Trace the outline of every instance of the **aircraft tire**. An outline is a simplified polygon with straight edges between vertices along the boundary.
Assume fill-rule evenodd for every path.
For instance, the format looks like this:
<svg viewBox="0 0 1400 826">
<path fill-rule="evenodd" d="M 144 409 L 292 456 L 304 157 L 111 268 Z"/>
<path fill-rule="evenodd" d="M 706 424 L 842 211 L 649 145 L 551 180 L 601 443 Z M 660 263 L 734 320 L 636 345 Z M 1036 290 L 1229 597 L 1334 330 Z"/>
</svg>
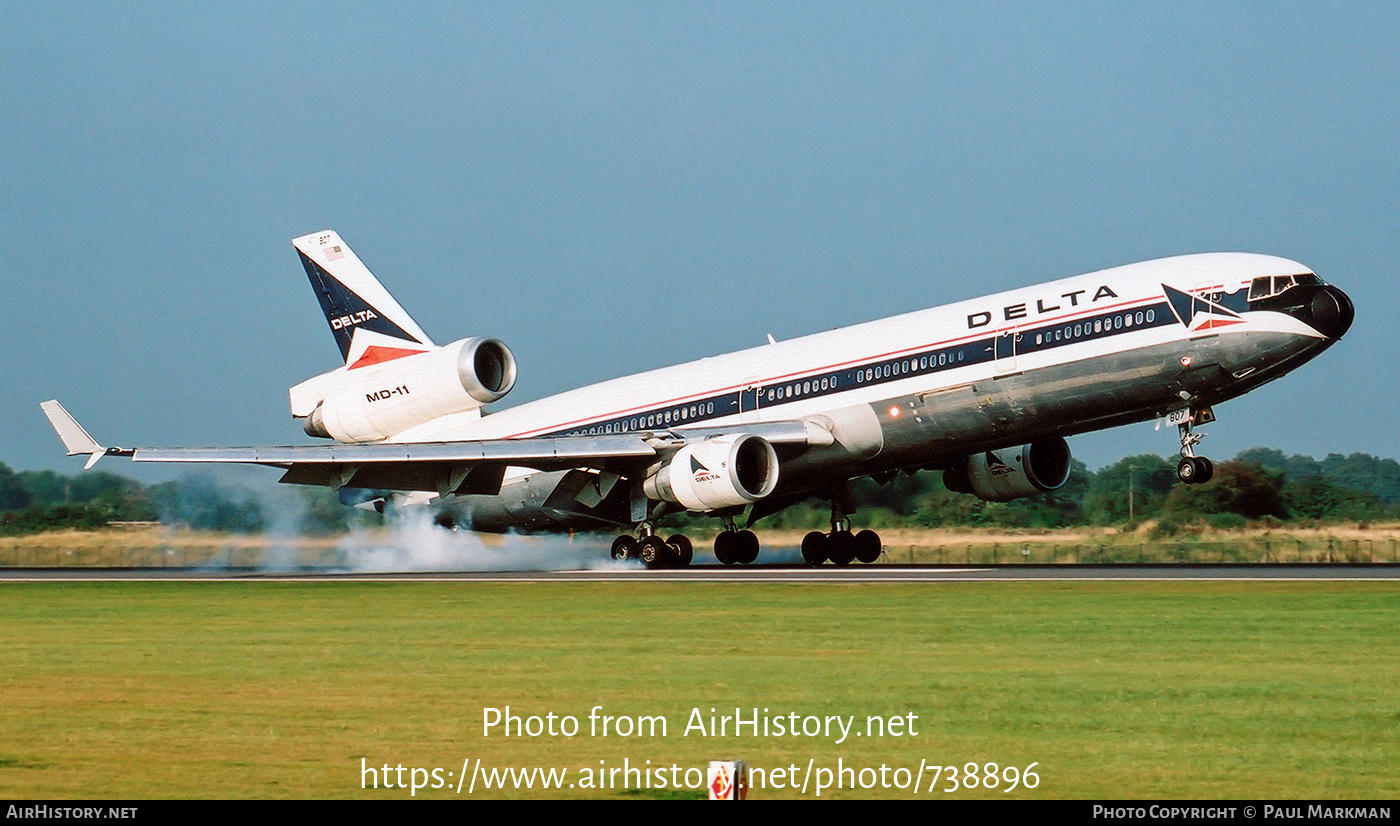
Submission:
<svg viewBox="0 0 1400 826">
<path fill-rule="evenodd" d="M 849 565 L 855 558 L 856 543 L 854 535 L 849 531 L 837 531 L 829 535 L 828 554 L 830 561 L 837 565 Z"/>
<path fill-rule="evenodd" d="M 744 565 L 752 564 L 758 557 L 760 550 L 760 542 L 755 533 L 749 530 L 743 530 L 736 534 L 738 541 L 737 546 L 739 550 L 737 561 Z"/>
<path fill-rule="evenodd" d="M 659 569 L 667 567 L 670 555 L 670 549 L 665 542 L 659 536 L 653 535 L 642 539 L 640 543 L 640 557 L 649 569 Z"/>
<path fill-rule="evenodd" d="M 673 552 L 675 567 L 685 568 L 691 564 L 693 557 L 693 545 L 689 538 L 681 534 L 677 534 L 670 537 L 667 542 Z"/>
<path fill-rule="evenodd" d="M 613 542 L 611 549 L 611 558 L 618 561 L 629 559 L 634 559 L 638 557 L 639 547 L 637 540 L 631 535 L 625 534 L 617 537 Z"/>
<path fill-rule="evenodd" d="M 714 541 L 714 555 L 721 564 L 728 565 L 734 564 L 738 561 L 737 554 L 737 533 L 730 531 L 723 531 L 717 535 Z"/>
<path fill-rule="evenodd" d="M 1194 457 L 1182 457 L 1178 464 L 1177 472 L 1179 480 L 1185 484 L 1197 484 L 1202 469 L 1196 461 Z"/>
<path fill-rule="evenodd" d="M 828 536 L 820 531 L 814 531 L 807 534 L 803 539 L 801 545 L 802 556 L 809 567 L 818 567 L 826 561 L 828 556 Z"/>
<path fill-rule="evenodd" d="M 1210 481 L 1213 477 L 1214 471 L 1213 463 L 1207 457 L 1198 457 L 1198 460 L 1202 467 L 1202 471 L 1199 478 L 1198 484 L 1203 484 Z"/>
<path fill-rule="evenodd" d="M 878 560 L 883 548 L 881 539 L 876 532 L 869 530 L 862 530 L 854 536 L 854 551 L 856 559 L 863 563 L 872 563 Z"/>
</svg>

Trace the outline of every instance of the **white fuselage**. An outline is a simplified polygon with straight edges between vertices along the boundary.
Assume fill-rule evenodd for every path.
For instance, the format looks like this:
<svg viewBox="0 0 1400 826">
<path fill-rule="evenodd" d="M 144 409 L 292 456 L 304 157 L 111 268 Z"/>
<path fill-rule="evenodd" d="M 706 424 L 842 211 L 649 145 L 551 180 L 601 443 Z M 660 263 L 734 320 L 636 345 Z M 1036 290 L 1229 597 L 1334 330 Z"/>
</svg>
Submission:
<svg viewBox="0 0 1400 826">
<path fill-rule="evenodd" d="M 1307 272 L 1306 266 L 1287 259 L 1255 254 L 1221 253 L 1174 257 L 1125 266 L 761 346 L 598 383 L 482 416 L 471 414 L 445 416 L 394 435 L 389 442 L 416 442 L 529 437 L 548 434 L 586 434 L 798 419 L 856 405 L 880 405 L 886 400 L 1101 358 L 1112 354 L 1203 338 L 1267 332 L 1312 339 L 1323 338 L 1315 329 L 1285 313 L 1253 312 L 1225 327 L 1203 329 L 1172 317 L 1164 297 L 1164 284 L 1192 294 L 1235 293 L 1260 276 Z M 1075 326 L 1106 318 L 1128 322 L 1109 332 L 1074 332 Z M 930 367 L 925 360 L 945 352 L 950 360 L 972 349 L 985 354 Z M 1037 345 L 1032 336 L 1050 334 L 1051 326 L 1067 338 Z M 705 413 L 704 405 L 728 396 L 737 401 Z M 892 374 L 865 379 L 871 369 Z M 703 405 L 700 415 L 692 415 L 695 403 Z"/>
</svg>

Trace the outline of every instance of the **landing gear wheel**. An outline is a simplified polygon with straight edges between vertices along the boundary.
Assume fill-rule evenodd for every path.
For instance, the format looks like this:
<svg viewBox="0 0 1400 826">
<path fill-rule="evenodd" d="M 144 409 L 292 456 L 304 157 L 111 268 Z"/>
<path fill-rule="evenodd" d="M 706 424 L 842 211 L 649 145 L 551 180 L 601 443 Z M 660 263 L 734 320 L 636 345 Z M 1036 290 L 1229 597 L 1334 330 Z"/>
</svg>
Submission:
<svg viewBox="0 0 1400 826">
<path fill-rule="evenodd" d="M 673 552 L 672 554 L 676 567 L 686 568 L 691 564 L 693 556 L 693 543 L 684 535 L 678 534 L 670 537 L 667 542 Z"/>
<path fill-rule="evenodd" d="M 760 542 L 755 533 L 749 530 L 744 530 L 736 533 L 738 550 L 737 561 L 746 565 L 751 564 L 757 559 L 760 549 Z"/>
<path fill-rule="evenodd" d="M 665 542 L 659 536 L 653 535 L 642 539 L 640 543 L 640 557 L 649 569 L 657 569 L 667 567 L 670 555 L 670 549 Z"/>
<path fill-rule="evenodd" d="M 1203 457 L 1183 457 L 1178 464 L 1178 477 L 1184 484 L 1202 484 L 1210 480 L 1213 475 L 1213 463 Z"/>
<path fill-rule="evenodd" d="M 879 559 L 882 549 L 882 543 L 878 534 L 870 530 L 862 530 L 854 536 L 854 552 L 856 559 L 863 563 L 872 563 Z"/>
<path fill-rule="evenodd" d="M 637 541 L 633 536 L 624 534 L 616 538 L 613 542 L 611 548 L 611 558 L 616 560 L 636 559 L 640 548 Z"/>
<path fill-rule="evenodd" d="M 714 541 L 714 555 L 719 562 L 725 565 L 735 564 L 738 560 L 738 544 L 737 533 L 732 531 L 723 531 L 717 535 Z"/>
<path fill-rule="evenodd" d="M 812 567 L 817 567 L 823 564 L 828 558 L 828 539 L 827 535 L 818 531 L 814 531 L 807 534 L 803 539 L 801 545 L 801 551 L 806 564 Z"/>
<path fill-rule="evenodd" d="M 849 565 L 855 557 L 856 543 L 854 535 L 847 530 L 833 532 L 829 537 L 828 546 L 828 553 L 830 561 L 837 565 Z"/>
</svg>

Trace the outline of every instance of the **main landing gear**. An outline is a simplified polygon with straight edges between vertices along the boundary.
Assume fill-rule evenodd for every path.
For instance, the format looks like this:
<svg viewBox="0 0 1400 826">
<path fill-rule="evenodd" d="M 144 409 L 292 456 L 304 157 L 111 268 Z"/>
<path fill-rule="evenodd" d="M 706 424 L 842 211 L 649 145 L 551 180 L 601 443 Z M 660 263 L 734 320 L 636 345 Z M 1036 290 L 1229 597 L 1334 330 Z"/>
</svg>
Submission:
<svg viewBox="0 0 1400 826">
<path fill-rule="evenodd" d="M 666 568 L 681 568 L 689 566 L 693 557 L 693 545 L 689 538 L 681 534 L 674 535 L 664 540 L 654 532 L 650 525 L 645 523 L 638 528 L 643 536 L 639 539 L 627 534 L 618 537 L 612 542 L 611 555 L 614 560 L 640 559 L 651 569 Z"/>
<path fill-rule="evenodd" d="M 801 549 L 804 560 L 811 566 L 817 566 L 829 560 L 838 565 L 846 565 L 857 559 L 865 564 L 877 561 L 883 550 L 882 542 L 878 534 L 870 530 L 853 533 L 845 513 L 851 506 L 843 504 L 847 498 L 843 491 L 833 496 L 831 533 L 812 532 L 803 538 Z M 663 540 L 648 521 L 638 525 L 639 538 L 625 533 L 612 542 L 611 555 L 614 560 L 640 559 L 651 569 L 688 567 L 692 562 L 693 546 L 690 539 L 680 533 Z M 724 530 L 714 539 L 714 556 L 723 565 L 752 564 L 760 553 L 760 542 L 753 530 L 739 530 L 732 516 L 723 516 Z"/>
<path fill-rule="evenodd" d="M 1207 457 L 1195 455 L 1194 449 L 1202 440 L 1205 434 L 1199 434 L 1192 431 L 1193 424 L 1205 424 L 1215 420 L 1213 412 L 1208 406 L 1190 410 L 1182 421 L 1178 422 L 1181 444 L 1181 458 L 1176 469 L 1181 482 L 1187 484 L 1202 484 L 1209 481 L 1213 476 L 1214 468 L 1213 464 Z"/>
<path fill-rule="evenodd" d="M 828 560 L 837 565 L 848 565 L 855 559 L 865 563 L 876 562 L 882 551 L 882 541 L 877 533 L 867 529 L 853 534 L 849 529 L 849 523 L 843 522 L 829 533 L 814 531 L 804 537 L 801 548 L 804 559 L 809 566 L 816 567 Z"/>
<path fill-rule="evenodd" d="M 738 530 L 732 518 L 724 518 L 725 530 L 717 535 L 714 542 L 714 554 L 723 565 L 744 564 L 751 564 L 758 558 L 761 543 L 755 533 L 750 530 Z"/>
<path fill-rule="evenodd" d="M 876 531 L 864 530 L 853 534 L 842 503 L 845 497 L 842 492 L 832 495 L 831 531 L 827 533 L 816 531 L 807 534 L 802 541 L 801 549 L 804 560 L 811 567 L 819 566 L 829 560 L 836 565 L 847 565 L 857 559 L 863 563 L 874 563 L 882 552 L 882 542 Z"/>
<path fill-rule="evenodd" d="M 676 534 L 664 540 L 646 523 L 639 525 L 640 539 L 624 534 L 612 542 L 611 555 L 614 560 L 640 559 L 651 569 L 688 567 L 693 560 L 693 542 L 683 534 Z M 714 554 L 723 565 L 750 564 L 757 559 L 760 548 L 759 538 L 751 530 L 738 530 L 731 519 L 726 519 L 726 529 L 715 537 Z"/>
</svg>

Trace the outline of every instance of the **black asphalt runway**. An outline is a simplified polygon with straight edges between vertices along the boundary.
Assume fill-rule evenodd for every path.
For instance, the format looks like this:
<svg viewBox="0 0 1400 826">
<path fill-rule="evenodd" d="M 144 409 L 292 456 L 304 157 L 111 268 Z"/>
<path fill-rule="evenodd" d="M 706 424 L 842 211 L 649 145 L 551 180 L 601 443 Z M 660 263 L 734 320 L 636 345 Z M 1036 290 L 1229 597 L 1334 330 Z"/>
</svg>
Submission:
<svg viewBox="0 0 1400 826">
<path fill-rule="evenodd" d="M 0 583 L 125 581 L 162 582 L 333 582 L 337 581 L 590 582 L 708 582 L 847 584 L 1025 581 L 1340 581 L 1400 580 L 1399 564 L 1200 564 L 1024 565 L 966 566 L 885 565 L 822 566 L 762 565 L 740 566 L 699 565 L 677 570 L 648 570 L 638 565 L 618 563 L 587 570 L 547 571 L 348 571 L 329 569 L 272 570 L 233 568 L 203 569 L 153 568 L 0 568 Z"/>
</svg>

